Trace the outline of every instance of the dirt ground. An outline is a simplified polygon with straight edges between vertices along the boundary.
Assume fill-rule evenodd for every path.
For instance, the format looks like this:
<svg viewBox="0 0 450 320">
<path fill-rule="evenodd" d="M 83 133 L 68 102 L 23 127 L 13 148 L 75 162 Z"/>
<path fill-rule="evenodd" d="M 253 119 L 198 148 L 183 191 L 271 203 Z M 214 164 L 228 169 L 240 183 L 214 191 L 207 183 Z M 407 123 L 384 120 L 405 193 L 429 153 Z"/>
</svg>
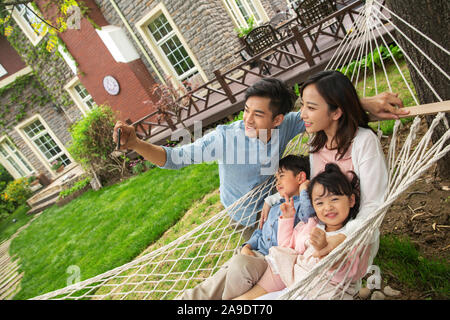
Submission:
<svg viewBox="0 0 450 320">
<path fill-rule="evenodd" d="M 380 231 L 382 235 L 391 234 L 400 236 L 408 236 L 423 257 L 430 259 L 439 258 L 449 261 L 450 251 L 450 239 L 448 235 L 450 228 L 450 181 L 443 179 L 437 175 L 436 165 L 434 165 L 403 193 L 391 207 L 387 213 L 381 227 Z M 398 299 L 424 299 L 431 295 L 430 293 L 413 290 L 396 281 L 394 277 L 387 275 L 389 285 L 395 289 L 400 290 L 402 293 Z M 406 126 L 400 131 L 400 136 L 405 136 L 408 132 L 410 126 Z M 426 125 L 423 123 L 421 127 L 421 131 L 426 131 Z M 386 145 L 388 139 L 383 139 Z"/>
</svg>

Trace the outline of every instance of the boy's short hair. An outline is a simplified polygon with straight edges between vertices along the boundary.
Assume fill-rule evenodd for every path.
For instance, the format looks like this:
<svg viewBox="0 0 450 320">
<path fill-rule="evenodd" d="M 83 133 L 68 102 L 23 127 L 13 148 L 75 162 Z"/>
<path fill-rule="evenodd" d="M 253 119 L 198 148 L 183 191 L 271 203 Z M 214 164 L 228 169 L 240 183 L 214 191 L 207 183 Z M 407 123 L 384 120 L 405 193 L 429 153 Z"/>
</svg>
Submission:
<svg viewBox="0 0 450 320">
<path fill-rule="evenodd" d="M 278 170 L 282 169 L 291 171 L 296 175 L 301 172 L 305 172 L 307 180 L 310 176 L 310 165 L 309 158 L 305 156 L 288 155 L 280 160 Z"/>
<path fill-rule="evenodd" d="M 269 98 L 270 100 L 269 108 L 273 114 L 273 118 L 280 114 L 284 115 L 292 111 L 297 97 L 295 95 L 294 91 L 287 86 L 284 82 L 275 78 L 265 78 L 258 81 L 251 86 L 246 90 L 245 96 L 245 100 L 253 96 L 264 97 Z"/>
</svg>

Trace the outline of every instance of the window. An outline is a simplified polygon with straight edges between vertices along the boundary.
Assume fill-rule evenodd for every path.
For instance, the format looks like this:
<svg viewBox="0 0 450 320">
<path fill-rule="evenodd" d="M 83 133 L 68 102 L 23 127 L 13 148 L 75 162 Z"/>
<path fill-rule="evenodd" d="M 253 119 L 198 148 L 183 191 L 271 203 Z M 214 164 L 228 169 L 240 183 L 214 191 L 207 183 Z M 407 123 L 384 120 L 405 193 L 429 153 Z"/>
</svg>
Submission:
<svg viewBox="0 0 450 320">
<path fill-rule="evenodd" d="M 7 74 L 7 72 L 5 68 L 0 64 L 0 77 L 1 77 Z"/>
<path fill-rule="evenodd" d="M 257 25 L 259 25 L 268 20 L 268 18 L 262 6 L 259 2 L 259 0 L 224 0 L 226 7 L 230 13 L 236 25 L 240 27 L 248 27 L 247 21 L 253 16 Z"/>
<path fill-rule="evenodd" d="M 39 119 L 35 119 L 31 124 L 29 124 L 23 128 L 23 131 L 29 139 L 39 151 L 45 158 L 50 166 L 55 160 L 62 162 L 66 166 L 72 162 L 52 137 L 46 128 Z"/>
<path fill-rule="evenodd" d="M 16 21 L 22 30 L 29 39 L 35 45 L 42 39 L 45 34 L 43 31 L 44 27 L 41 20 L 36 16 L 34 12 L 40 15 L 42 14 L 34 8 L 25 4 L 17 4 L 15 9 L 13 11 L 13 16 Z"/>
<path fill-rule="evenodd" d="M 11 174 L 12 174 L 14 178 L 18 178 L 22 177 L 27 176 L 34 172 L 30 165 L 28 163 L 19 151 L 10 140 L 7 138 L 0 143 L 0 155 L 3 161 L 8 169 L 12 170 Z"/>
<path fill-rule="evenodd" d="M 96 104 L 92 97 L 84 86 L 79 81 L 78 77 L 74 77 L 70 82 L 65 85 L 65 88 L 76 105 L 79 108 L 83 115 L 86 115 L 92 108 L 96 106 Z"/>
<path fill-rule="evenodd" d="M 81 100 L 84 105 L 89 109 L 91 109 L 96 106 L 96 105 L 90 94 L 89 94 L 84 86 L 81 83 L 74 86 L 75 92 L 77 93 Z"/>
<path fill-rule="evenodd" d="M 196 66 L 170 24 L 164 14 L 160 13 L 148 26 L 149 29 L 154 41 L 159 49 L 167 59 L 173 69 L 176 73 L 178 80 L 182 81 L 190 77 L 198 72 Z"/>
</svg>

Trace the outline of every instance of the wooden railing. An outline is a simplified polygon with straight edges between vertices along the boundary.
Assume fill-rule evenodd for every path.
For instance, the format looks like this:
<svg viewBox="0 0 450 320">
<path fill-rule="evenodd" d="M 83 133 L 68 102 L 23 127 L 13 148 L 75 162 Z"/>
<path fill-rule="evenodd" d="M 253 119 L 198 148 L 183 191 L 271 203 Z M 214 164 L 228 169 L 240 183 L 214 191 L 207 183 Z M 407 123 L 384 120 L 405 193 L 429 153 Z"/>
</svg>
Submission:
<svg viewBox="0 0 450 320">
<path fill-rule="evenodd" d="M 300 30 L 296 17 L 284 23 L 282 27 L 288 26 L 292 34 L 271 47 L 234 67 L 225 72 L 218 70 L 214 71 L 215 78 L 178 99 L 178 102 L 184 101 L 180 116 L 166 112 L 162 118 L 160 111 L 156 111 L 132 123 L 136 130 L 137 135 L 142 139 L 147 139 L 167 129 L 174 130 L 181 123 L 199 114 L 222 104 L 232 105 L 238 102 L 238 96 L 244 93 L 248 87 L 257 80 L 268 76 L 265 72 L 267 66 L 270 70 L 270 77 L 278 77 L 293 69 L 305 64 L 310 68 L 316 65 L 315 58 L 337 48 L 344 35 L 341 28 L 337 28 L 336 32 L 331 32 L 327 30 L 329 22 L 335 19 L 342 23 L 347 15 L 354 22 L 354 15 L 360 14 L 356 9 L 363 1 L 356 1 L 307 28 Z M 325 37 L 333 37 L 336 41 L 330 46 L 318 51 L 316 45 L 319 39 Z M 313 34 L 311 40 L 305 41 L 309 34 Z M 158 117 L 165 119 L 161 121 L 154 121 Z M 258 68 L 250 68 L 256 63 Z"/>
</svg>

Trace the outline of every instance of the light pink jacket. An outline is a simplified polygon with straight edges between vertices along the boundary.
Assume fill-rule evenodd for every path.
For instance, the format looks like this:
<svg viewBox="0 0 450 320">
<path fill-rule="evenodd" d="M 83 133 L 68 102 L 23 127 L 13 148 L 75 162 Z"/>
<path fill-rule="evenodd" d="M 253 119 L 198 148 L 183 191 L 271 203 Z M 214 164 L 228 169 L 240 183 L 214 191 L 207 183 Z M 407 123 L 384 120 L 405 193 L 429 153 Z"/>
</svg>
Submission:
<svg viewBox="0 0 450 320">
<path fill-rule="evenodd" d="M 312 256 L 316 249 L 310 244 L 310 233 L 316 226 L 323 229 L 323 225 L 319 224 L 317 218 L 310 218 L 306 224 L 300 221 L 294 229 L 294 218 L 288 219 L 280 218 L 278 226 L 278 247 L 271 247 L 269 250 L 269 256 L 267 260 L 271 266 L 272 270 L 278 273 L 287 287 L 297 282 L 306 276 L 319 260 L 319 259 Z M 349 259 L 333 277 L 330 284 L 327 284 L 318 299 L 322 299 L 333 298 L 332 292 L 335 290 L 335 285 L 343 280 L 350 266 L 352 267 L 347 275 L 347 279 L 351 279 L 352 284 L 362 277 L 363 277 L 367 269 L 370 252 L 370 246 L 366 249 L 363 257 L 358 256 L 354 257 L 355 253 L 358 248 L 355 248 L 349 256 L 354 258 Z M 349 287 L 344 298 L 351 298 L 354 293 L 355 285 Z M 336 231 L 327 233 L 328 236 L 339 233 L 340 229 Z M 350 264 L 355 260 L 352 266 Z M 336 293 L 342 293 L 342 290 Z M 332 270 L 327 272 L 333 272 Z"/>
</svg>

